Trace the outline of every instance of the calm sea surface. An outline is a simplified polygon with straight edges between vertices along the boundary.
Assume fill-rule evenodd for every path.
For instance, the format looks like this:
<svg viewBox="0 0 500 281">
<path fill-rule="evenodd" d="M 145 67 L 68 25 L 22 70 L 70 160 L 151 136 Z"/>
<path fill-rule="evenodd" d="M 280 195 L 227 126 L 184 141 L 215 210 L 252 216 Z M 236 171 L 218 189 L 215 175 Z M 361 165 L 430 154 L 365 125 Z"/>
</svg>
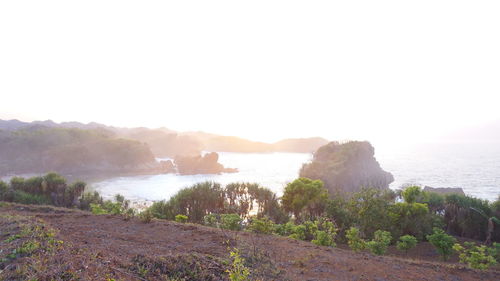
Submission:
<svg viewBox="0 0 500 281">
<path fill-rule="evenodd" d="M 435 187 L 462 187 L 466 193 L 483 199 L 494 200 L 500 195 L 500 147 L 499 143 L 465 144 L 438 144 L 415 145 L 411 147 L 394 149 L 387 147 L 376 150 L 376 157 L 384 170 L 391 172 L 396 180 L 389 186 L 394 189 L 406 184 L 417 184 Z M 294 153 L 220 153 L 219 162 L 226 167 L 239 168 L 239 173 L 215 175 L 198 175 L 184 176 L 172 174 L 124 177 L 114 178 L 94 183 L 91 185 L 108 199 L 118 192 L 133 201 L 151 201 L 167 199 L 180 189 L 199 182 L 208 181 L 213 181 L 225 184 L 232 182 L 256 182 L 271 189 L 280 195 L 287 183 L 297 178 L 299 170 L 303 163 L 311 160 L 312 154 Z"/>
</svg>

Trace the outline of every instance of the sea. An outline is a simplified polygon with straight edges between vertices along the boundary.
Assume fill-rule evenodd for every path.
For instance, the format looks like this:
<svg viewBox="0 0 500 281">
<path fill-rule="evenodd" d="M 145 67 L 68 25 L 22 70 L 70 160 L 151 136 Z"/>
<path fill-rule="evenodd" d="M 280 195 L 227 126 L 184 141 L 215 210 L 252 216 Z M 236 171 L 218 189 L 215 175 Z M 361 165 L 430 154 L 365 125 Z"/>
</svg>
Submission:
<svg viewBox="0 0 500 281">
<path fill-rule="evenodd" d="M 394 174 L 395 181 L 390 185 L 390 189 L 396 189 L 412 184 L 423 186 L 440 187 L 460 187 L 468 195 L 492 201 L 496 200 L 500 194 L 500 143 L 490 142 L 435 142 L 409 145 L 404 147 L 387 145 L 376 148 L 375 157 L 383 169 Z M 219 152 L 219 162 L 227 167 L 240 169 L 238 173 L 230 173 L 215 175 L 184 175 L 170 174 L 116 177 L 90 183 L 90 188 L 98 191 L 106 198 L 111 198 L 116 194 L 121 194 L 135 202 L 141 202 L 145 204 L 160 200 L 167 200 L 181 189 L 205 181 L 217 182 L 223 185 L 233 182 L 251 182 L 269 188 L 281 196 L 286 184 L 297 178 L 301 167 L 305 163 L 311 161 L 313 155 L 309 153 L 243 153 Z"/>
</svg>

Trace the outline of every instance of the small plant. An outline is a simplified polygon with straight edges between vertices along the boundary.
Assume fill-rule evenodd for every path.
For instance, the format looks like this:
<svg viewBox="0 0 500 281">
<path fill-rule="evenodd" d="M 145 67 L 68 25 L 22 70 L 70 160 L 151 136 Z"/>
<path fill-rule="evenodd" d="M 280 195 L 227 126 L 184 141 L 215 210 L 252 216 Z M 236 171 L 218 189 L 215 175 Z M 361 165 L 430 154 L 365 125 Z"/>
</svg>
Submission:
<svg viewBox="0 0 500 281">
<path fill-rule="evenodd" d="M 230 256 L 233 261 L 232 262 L 231 269 L 227 270 L 227 273 L 229 273 L 229 279 L 232 281 L 244 281 L 249 280 L 248 278 L 250 274 L 250 270 L 244 265 L 245 261 L 241 256 L 240 258 L 239 250 L 235 248 L 233 251 L 230 251 Z"/>
<path fill-rule="evenodd" d="M 349 247 L 355 252 L 363 251 L 366 247 L 366 241 L 361 238 L 359 233 L 359 229 L 354 227 L 352 227 L 346 231 L 346 236 L 348 243 Z"/>
<path fill-rule="evenodd" d="M 403 251 L 404 251 L 406 255 L 410 249 L 414 248 L 417 244 L 418 241 L 417 240 L 414 236 L 409 235 L 405 235 L 400 237 L 398 242 L 397 242 L 396 246 L 398 250 Z"/>
<path fill-rule="evenodd" d="M 367 248 L 369 248 L 372 253 L 376 255 L 384 255 L 392 239 L 390 232 L 379 230 L 377 230 L 374 234 L 374 239 L 366 243 Z"/>
<path fill-rule="evenodd" d="M 175 216 L 175 221 L 179 223 L 186 223 L 188 220 L 188 216 L 180 214 L 179 214 Z"/>
<path fill-rule="evenodd" d="M 492 266 L 496 264 L 495 258 L 491 255 L 491 251 L 484 245 L 480 246 L 475 245 L 475 243 L 471 242 L 465 242 L 464 247 L 457 243 L 453 245 L 453 249 L 459 254 L 460 262 L 466 264 L 470 267 L 476 269 L 485 270 Z"/>
<path fill-rule="evenodd" d="M 457 240 L 453 237 L 445 233 L 442 229 L 436 228 L 434 228 L 434 230 L 433 234 L 429 235 L 427 235 L 427 240 L 435 247 L 437 251 L 441 256 L 443 260 L 447 260 L 452 253 L 453 253 L 453 247 L 456 241 Z"/>
<path fill-rule="evenodd" d="M 138 216 L 141 221 L 145 223 L 150 223 L 152 221 L 153 217 L 152 212 L 148 209 L 145 210 L 138 214 Z"/>
</svg>

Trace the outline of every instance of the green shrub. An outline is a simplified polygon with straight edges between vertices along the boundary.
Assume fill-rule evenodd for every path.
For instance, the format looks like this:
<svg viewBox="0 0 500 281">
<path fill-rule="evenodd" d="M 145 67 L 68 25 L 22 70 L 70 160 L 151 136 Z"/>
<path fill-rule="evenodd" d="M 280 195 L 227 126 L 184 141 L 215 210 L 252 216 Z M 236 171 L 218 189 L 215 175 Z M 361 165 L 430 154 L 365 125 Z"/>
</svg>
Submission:
<svg viewBox="0 0 500 281">
<path fill-rule="evenodd" d="M 346 238 L 348 242 L 349 247 L 355 252 L 363 251 L 366 247 L 366 242 L 360 236 L 359 229 L 355 227 L 352 227 L 346 231 Z"/>
<path fill-rule="evenodd" d="M 333 236 L 329 233 L 325 231 L 317 231 L 315 235 L 315 240 L 314 238 L 311 242 L 316 245 L 325 246 L 329 246 L 333 247 L 336 245 L 334 241 L 334 236 Z"/>
<path fill-rule="evenodd" d="M 377 230 L 374 234 L 374 239 L 366 243 L 367 248 L 370 249 L 371 252 L 376 255 L 384 255 L 392 239 L 390 232 L 379 230 Z"/>
<path fill-rule="evenodd" d="M 489 250 L 490 254 L 495 258 L 498 263 L 500 263 L 500 243 L 493 242 L 491 249 L 490 247 Z"/>
<path fill-rule="evenodd" d="M 5 200 L 6 194 L 7 194 L 8 186 L 6 183 L 0 180 L 0 201 Z"/>
<path fill-rule="evenodd" d="M 240 216 L 236 214 L 222 214 L 220 215 L 221 221 L 221 228 L 231 230 L 236 230 L 234 231 L 241 230 L 241 226 L 242 220 Z"/>
<path fill-rule="evenodd" d="M 451 236 L 446 234 L 443 230 L 438 228 L 434 228 L 434 230 L 433 234 L 429 235 L 427 235 L 427 239 L 436 249 L 438 253 L 442 256 L 443 260 L 447 260 L 452 253 L 453 251 L 453 245 L 455 244 L 456 240 L 455 238 Z"/>
<path fill-rule="evenodd" d="M 204 224 L 208 226 L 224 229 L 233 230 L 237 231 L 242 229 L 242 218 L 237 214 L 209 214 L 205 216 L 204 217 Z"/>
<path fill-rule="evenodd" d="M 329 220 L 324 218 L 321 218 L 317 221 L 315 221 L 316 226 L 317 230 L 314 234 L 314 238 L 311 242 L 317 245 L 325 246 L 329 246 L 333 247 L 336 246 L 335 241 L 334 243 L 337 233 L 337 229 L 332 221 Z"/>
<path fill-rule="evenodd" d="M 150 223 L 152 221 L 153 217 L 152 212 L 148 209 L 145 210 L 138 214 L 138 216 L 141 221 L 145 223 Z"/>
<path fill-rule="evenodd" d="M 404 235 L 399 238 L 399 241 L 398 241 L 396 246 L 398 250 L 403 251 L 407 254 L 408 250 L 414 248 L 417 244 L 418 241 L 417 240 L 414 236 L 408 235 Z"/>
<path fill-rule="evenodd" d="M 290 235 L 289 236 L 290 238 L 298 240 L 306 240 L 306 236 L 307 230 L 306 226 L 303 224 L 299 224 L 301 225 L 296 225 L 293 229 L 293 233 Z"/>
<path fill-rule="evenodd" d="M 280 224 L 276 224 L 275 227 L 274 232 L 279 235 L 282 236 L 289 236 L 294 233 L 295 225 L 293 222 L 286 222 L 288 223 Z"/>
<path fill-rule="evenodd" d="M 47 205 L 51 203 L 51 200 L 45 195 L 33 194 L 25 192 L 21 190 L 14 190 L 13 197 L 13 201 L 17 203 L 26 204 Z"/>
<path fill-rule="evenodd" d="M 496 262 L 495 258 L 491 255 L 491 251 L 484 245 L 480 246 L 476 246 L 474 242 L 465 242 L 464 247 L 457 243 L 453 245 L 453 249 L 459 254 L 460 262 L 466 264 L 470 267 L 476 269 L 485 270 L 497 263 Z"/>
<path fill-rule="evenodd" d="M 97 204 L 99 205 L 103 203 L 103 199 L 97 191 L 92 192 L 94 193 L 89 192 L 83 193 L 79 200 L 80 201 L 80 205 L 79 208 L 83 210 L 91 210 L 90 204 Z"/>
<path fill-rule="evenodd" d="M 175 216 L 175 221 L 179 223 L 186 223 L 188 220 L 188 216 L 182 215 L 183 214 L 179 214 Z"/>
<path fill-rule="evenodd" d="M 263 234 L 269 234 L 273 233 L 274 225 L 274 224 L 270 219 L 266 217 L 261 218 L 257 218 L 253 218 L 252 217 L 248 226 L 248 229 L 252 232 Z"/>
<path fill-rule="evenodd" d="M 96 215 L 107 214 L 107 212 L 106 210 L 102 208 L 101 204 L 97 204 L 91 203 L 90 206 L 90 211 L 94 214 Z"/>
<path fill-rule="evenodd" d="M 220 215 L 211 213 L 212 214 L 205 215 L 203 221 L 204 219 L 204 225 L 211 226 L 209 227 L 214 227 L 218 228 L 220 223 Z"/>
<path fill-rule="evenodd" d="M 173 208 L 172 208 L 171 204 L 164 200 L 160 200 L 162 201 L 157 201 L 152 204 L 149 208 L 153 216 L 153 217 L 161 219 L 170 219 L 174 218 Z"/>
</svg>

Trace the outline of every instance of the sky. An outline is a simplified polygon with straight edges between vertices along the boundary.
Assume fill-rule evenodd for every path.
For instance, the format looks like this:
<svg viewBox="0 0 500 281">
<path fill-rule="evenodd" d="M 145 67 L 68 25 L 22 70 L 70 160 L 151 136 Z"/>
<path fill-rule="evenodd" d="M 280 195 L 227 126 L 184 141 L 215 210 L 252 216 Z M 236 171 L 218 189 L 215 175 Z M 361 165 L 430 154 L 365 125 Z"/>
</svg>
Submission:
<svg viewBox="0 0 500 281">
<path fill-rule="evenodd" d="M 203 131 L 264 141 L 274 141 L 282 138 L 320 136 L 330 139 L 358 139 L 391 142 L 412 139 L 433 139 L 467 127 L 480 126 L 500 119 L 500 1 L 494 1 L 248 1 L 28 1 L 0 1 L 0 119 L 41 120 L 95 122 L 118 126 L 166 127 L 182 131 Z"/>
</svg>

